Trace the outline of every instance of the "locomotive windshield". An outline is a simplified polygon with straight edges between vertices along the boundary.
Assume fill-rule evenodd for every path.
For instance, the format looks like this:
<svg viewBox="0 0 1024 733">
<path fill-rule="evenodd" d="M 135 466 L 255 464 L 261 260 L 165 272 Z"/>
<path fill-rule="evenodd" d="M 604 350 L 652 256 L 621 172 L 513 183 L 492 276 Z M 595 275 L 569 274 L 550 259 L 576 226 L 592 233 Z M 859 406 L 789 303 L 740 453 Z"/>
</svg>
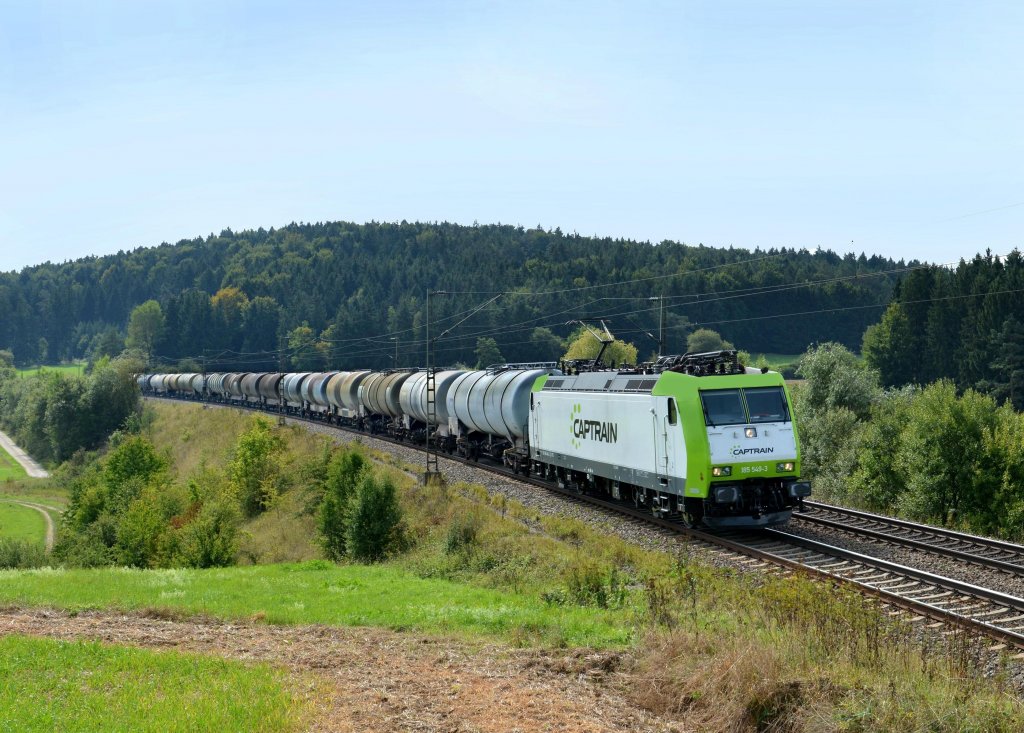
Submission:
<svg viewBox="0 0 1024 733">
<path fill-rule="evenodd" d="M 788 410 L 785 398 L 781 388 L 774 387 L 743 390 L 751 423 L 774 422 L 781 422 L 789 420 Z"/>
<path fill-rule="evenodd" d="M 746 422 L 746 416 L 740 395 L 740 390 L 716 390 L 700 391 L 706 422 L 709 425 L 741 424 Z"/>
<path fill-rule="evenodd" d="M 709 426 L 775 422 L 785 422 L 790 420 L 787 403 L 782 389 L 778 387 L 714 390 L 701 390 L 700 395 L 706 422 Z"/>
</svg>

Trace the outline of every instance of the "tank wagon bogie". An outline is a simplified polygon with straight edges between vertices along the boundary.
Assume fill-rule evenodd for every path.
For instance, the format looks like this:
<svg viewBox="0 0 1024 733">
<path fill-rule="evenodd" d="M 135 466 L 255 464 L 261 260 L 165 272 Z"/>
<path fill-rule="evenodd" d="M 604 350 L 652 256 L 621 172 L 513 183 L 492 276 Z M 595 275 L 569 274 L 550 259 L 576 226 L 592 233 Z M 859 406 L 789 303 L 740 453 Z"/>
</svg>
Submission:
<svg viewBox="0 0 1024 733">
<path fill-rule="evenodd" d="M 473 459 L 484 457 L 582 493 L 601 494 L 648 509 L 654 514 L 719 527 L 783 524 L 810 493 L 810 484 L 801 480 L 798 433 L 791 414 L 789 393 L 780 374 L 740 366 L 734 350 L 665 358 L 652 368 L 628 371 L 586 369 L 563 373 L 554 363 L 507 365 L 481 370 L 440 369 L 433 373 L 433 390 L 427 370 L 403 370 L 303 373 L 222 373 L 206 375 L 143 374 L 137 381 L 144 392 L 240 403 L 421 443 Z"/>
</svg>

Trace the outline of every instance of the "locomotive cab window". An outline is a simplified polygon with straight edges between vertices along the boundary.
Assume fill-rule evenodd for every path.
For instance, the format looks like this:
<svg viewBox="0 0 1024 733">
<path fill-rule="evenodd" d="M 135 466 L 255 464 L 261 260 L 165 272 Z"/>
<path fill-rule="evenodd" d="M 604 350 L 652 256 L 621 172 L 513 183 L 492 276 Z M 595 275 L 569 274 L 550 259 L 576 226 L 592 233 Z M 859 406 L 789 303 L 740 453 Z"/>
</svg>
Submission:
<svg viewBox="0 0 1024 733">
<path fill-rule="evenodd" d="M 668 423 L 673 426 L 677 424 L 677 408 L 675 400 L 673 398 L 669 398 L 668 403 Z"/>
<path fill-rule="evenodd" d="M 787 403 L 782 389 L 777 387 L 749 389 L 743 389 L 751 423 L 778 422 L 786 422 L 790 420 Z"/>
<path fill-rule="evenodd" d="M 740 395 L 740 391 L 736 389 L 728 390 L 704 390 L 700 393 L 706 424 L 712 426 L 720 425 L 741 424 L 746 423 L 746 416 Z"/>
</svg>

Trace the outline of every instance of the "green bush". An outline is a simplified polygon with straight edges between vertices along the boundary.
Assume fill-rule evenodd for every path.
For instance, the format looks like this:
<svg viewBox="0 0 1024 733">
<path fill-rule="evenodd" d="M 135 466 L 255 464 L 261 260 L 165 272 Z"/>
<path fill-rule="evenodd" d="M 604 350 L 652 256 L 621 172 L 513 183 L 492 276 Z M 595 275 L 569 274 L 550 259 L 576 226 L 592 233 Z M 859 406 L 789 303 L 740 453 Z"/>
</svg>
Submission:
<svg viewBox="0 0 1024 733">
<path fill-rule="evenodd" d="M 179 536 L 178 558 L 181 565 L 196 568 L 222 567 L 234 564 L 237 557 L 241 516 L 236 504 L 225 497 L 204 504 L 195 518 L 181 529 Z"/>
<path fill-rule="evenodd" d="M 253 517 L 265 511 L 274 501 L 283 488 L 283 477 L 278 460 L 285 446 L 282 438 L 274 429 L 268 419 L 262 416 L 254 416 L 250 428 L 240 436 L 229 469 L 229 476 L 246 516 Z"/>
<path fill-rule="evenodd" d="M 346 538 L 346 546 L 349 554 L 358 561 L 373 562 L 383 559 L 391 552 L 400 549 L 404 540 L 402 529 L 402 516 L 395 485 L 389 477 L 380 479 L 369 473 L 361 479 L 352 503 Z"/>
<path fill-rule="evenodd" d="M 24 540 L 18 540 L 11 538 L 0 538 L 0 569 L 25 569 L 42 567 L 48 563 L 46 552 L 40 544 Z"/>
<path fill-rule="evenodd" d="M 328 558 L 335 561 L 341 560 L 347 553 L 347 534 L 351 504 L 360 480 L 367 467 L 366 458 L 357 450 L 346 450 L 334 455 L 328 466 L 324 494 L 319 511 L 318 521 L 321 543 Z"/>
<path fill-rule="evenodd" d="M 169 518 L 162 509 L 159 496 L 153 491 L 148 491 L 130 504 L 118 520 L 117 539 L 114 549 L 117 563 L 121 565 L 145 568 L 162 565 L 160 553 L 163 536 L 170 531 Z"/>
<path fill-rule="evenodd" d="M 478 535 L 483 525 L 483 520 L 478 512 L 459 513 L 451 520 L 446 534 L 445 549 L 448 554 L 453 554 L 477 545 L 479 541 Z"/>
</svg>

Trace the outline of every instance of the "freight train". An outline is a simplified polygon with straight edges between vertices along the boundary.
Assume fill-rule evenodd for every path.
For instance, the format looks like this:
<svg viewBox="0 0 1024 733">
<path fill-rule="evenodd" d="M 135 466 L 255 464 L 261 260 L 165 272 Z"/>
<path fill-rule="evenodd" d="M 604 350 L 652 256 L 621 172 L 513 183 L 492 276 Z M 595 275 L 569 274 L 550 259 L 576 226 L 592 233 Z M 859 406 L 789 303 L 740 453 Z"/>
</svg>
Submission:
<svg viewBox="0 0 1024 733">
<path fill-rule="evenodd" d="M 740 365 L 735 350 L 666 357 L 640 368 L 609 369 L 596 362 L 503 364 L 482 370 L 457 369 L 272 373 L 144 374 L 137 379 L 143 393 L 250 406 L 315 419 L 433 447 L 447 453 L 498 461 L 516 472 L 548 480 L 580 492 L 602 495 L 649 509 L 654 514 L 714 528 L 771 526 L 785 523 L 811 492 L 810 483 L 800 479 L 800 449 L 788 388 L 779 373 Z"/>
</svg>

